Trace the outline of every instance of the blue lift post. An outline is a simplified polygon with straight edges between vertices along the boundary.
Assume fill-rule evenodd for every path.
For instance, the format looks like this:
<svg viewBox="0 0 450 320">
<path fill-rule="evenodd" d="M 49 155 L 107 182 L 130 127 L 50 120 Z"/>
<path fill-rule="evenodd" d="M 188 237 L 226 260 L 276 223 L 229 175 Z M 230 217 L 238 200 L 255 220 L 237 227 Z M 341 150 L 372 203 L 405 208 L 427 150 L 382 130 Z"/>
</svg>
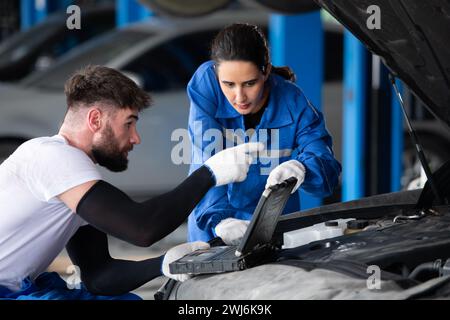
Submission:
<svg viewBox="0 0 450 320">
<path fill-rule="evenodd" d="M 47 0 L 21 0 L 21 30 L 27 30 L 35 24 L 43 20 L 46 16 L 48 12 L 47 4 Z"/>
<path fill-rule="evenodd" d="M 371 194 L 376 194 L 400 191 L 401 187 L 402 164 L 403 144 L 403 115 L 395 91 L 390 83 L 388 75 L 390 70 L 378 59 L 380 62 L 379 66 L 380 84 L 381 92 L 379 92 L 379 101 L 384 103 L 379 105 L 379 116 L 382 122 L 378 130 L 380 131 L 379 135 L 380 139 L 377 146 L 378 152 L 378 172 L 376 173 L 377 187 Z M 396 83 L 400 91 L 402 87 L 399 80 L 397 78 Z"/>
<path fill-rule="evenodd" d="M 321 94 L 323 79 L 323 38 L 324 40 L 320 11 L 296 15 L 288 15 L 272 14 L 270 18 L 269 31 L 269 39 L 272 51 L 272 61 L 273 65 L 278 66 L 286 65 L 291 67 L 297 76 L 297 83 L 302 89 L 309 100 L 320 110 L 322 101 Z M 315 207 L 321 205 L 323 199 L 312 197 L 301 191 L 300 204 L 302 210 Z"/>
<path fill-rule="evenodd" d="M 148 9 L 142 5 L 136 0 L 116 0 L 116 6 L 117 10 L 116 23 L 118 27 L 122 27 L 134 22 L 145 20 L 153 15 L 152 11 Z"/>
<path fill-rule="evenodd" d="M 402 163 L 402 156 L 404 147 L 403 122 L 404 121 L 402 113 L 400 104 L 396 96 L 395 90 L 391 88 L 392 121 L 391 134 L 392 132 L 391 155 L 391 192 L 400 191 L 401 189 L 401 178 L 403 170 Z M 399 91 L 402 93 L 403 89 L 402 82 L 397 79 L 396 82 Z"/>
<path fill-rule="evenodd" d="M 370 175 L 366 178 L 371 180 L 366 186 L 366 195 L 378 194 L 399 191 L 401 186 L 403 143 L 403 115 L 395 92 L 389 80 L 389 70 L 383 63 L 382 65 L 380 58 L 374 55 L 372 58 L 372 96 L 370 108 L 371 116 L 368 121 L 372 135 L 367 141 L 370 146 Z M 401 91 L 400 81 L 396 80 L 397 85 Z"/>
<path fill-rule="evenodd" d="M 366 170 L 366 184 L 365 195 L 368 196 L 377 194 L 390 192 L 391 184 L 391 150 L 392 113 L 391 104 L 391 86 L 388 80 L 388 70 L 381 62 L 380 58 L 376 55 L 372 55 L 370 61 L 371 71 L 367 81 L 370 86 L 370 100 L 367 105 L 366 112 L 367 118 L 366 122 L 367 126 L 367 143 Z"/>
<path fill-rule="evenodd" d="M 344 33 L 344 72 L 343 116 L 342 163 L 343 170 L 342 175 L 342 201 L 348 201 L 360 198 L 365 196 L 366 172 L 366 165 L 367 161 L 366 156 L 367 152 L 366 137 L 366 111 L 368 99 L 368 76 L 369 54 L 362 44 L 347 30 Z"/>
<path fill-rule="evenodd" d="M 21 4 L 20 8 L 21 12 L 21 29 L 26 30 L 36 24 L 40 22 L 50 13 L 57 10 L 66 8 L 74 2 L 71 0 L 21 0 Z"/>
</svg>

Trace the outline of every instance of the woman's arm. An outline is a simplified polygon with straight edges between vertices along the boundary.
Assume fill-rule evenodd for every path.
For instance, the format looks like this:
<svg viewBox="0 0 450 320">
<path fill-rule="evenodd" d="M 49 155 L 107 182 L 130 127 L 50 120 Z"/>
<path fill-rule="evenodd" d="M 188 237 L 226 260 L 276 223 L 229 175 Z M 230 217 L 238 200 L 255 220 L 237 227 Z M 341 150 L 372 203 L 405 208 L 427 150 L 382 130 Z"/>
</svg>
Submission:
<svg viewBox="0 0 450 320">
<path fill-rule="evenodd" d="M 195 75 L 188 86 L 188 95 L 190 99 L 190 108 L 188 129 L 191 146 L 191 155 L 190 174 L 196 170 L 212 155 L 204 150 L 212 147 L 211 143 L 219 143 L 220 148 L 215 150 L 220 150 L 223 145 L 222 126 L 214 117 L 217 106 L 213 92 L 207 89 L 211 86 L 206 85 L 199 79 L 199 75 Z M 228 186 L 223 186 L 215 187 L 208 191 L 192 212 L 196 223 L 199 228 L 215 235 L 214 229 L 221 220 L 234 216 L 236 211 L 229 202 L 227 194 Z M 220 141 L 215 140 L 211 141 L 205 137 L 205 132 L 210 129 L 215 130 L 216 133 L 220 133 Z M 198 82 L 202 82 L 201 86 Z M 207 82 L 210 80 L 203 80 Z"/>
<path fill-rule="evenodd" d="M 330 195 L 337 184 L 341 170 L 341 165 L 335 158 L 332 149 L 332 139 L 325 127 L 325 123 L 322 113 L 316 110 L 308 100 L 302 94 L 298 98 L 298 103 L 303 106 L 296 133 L 296 143 L 298 146 L 293 153 L 292 158 L 301 162 L 306 167 L 306 174 L 305 179 L 302 185 L 303 190 L 315 196 L 326 196 Z"/>
<path fill-rule="evenodd" d="M 215 183 L 213 175 L 206 166 L 202 166 L 177 187 L 171 191 L 141 203 L 135 202 L 119 189 L 104 181 L 97 182 L 90 190 L 86 192 L 77 205 L 76 213 L 96 228 L 106 233 L 138 246 L 149 246 L 169 234 L 185 221 L 191 211 Z"/>
</svg>

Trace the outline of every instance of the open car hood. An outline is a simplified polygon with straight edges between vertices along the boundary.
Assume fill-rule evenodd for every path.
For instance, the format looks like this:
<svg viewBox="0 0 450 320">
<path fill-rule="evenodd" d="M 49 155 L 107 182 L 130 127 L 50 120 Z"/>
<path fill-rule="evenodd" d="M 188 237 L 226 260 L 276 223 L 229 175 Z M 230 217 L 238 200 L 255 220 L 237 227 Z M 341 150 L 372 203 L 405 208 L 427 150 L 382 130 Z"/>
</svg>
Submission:
<svg viewBox="0 0 450 320">
<path fill-rule="evenodd" d="M 388 68 L 407 85 L 424 102 L 431 113 L 450 127 L 450 48 L 449 44 L 450 24 L 450 2 L 445 0 L 313 0 L 337 19 L 373 53 L 380 56 Z M 366 10 L 373 5 L 379 6 L 380 29 L 369 29 L 366 22 L 374 12 Z"/>
</svg>

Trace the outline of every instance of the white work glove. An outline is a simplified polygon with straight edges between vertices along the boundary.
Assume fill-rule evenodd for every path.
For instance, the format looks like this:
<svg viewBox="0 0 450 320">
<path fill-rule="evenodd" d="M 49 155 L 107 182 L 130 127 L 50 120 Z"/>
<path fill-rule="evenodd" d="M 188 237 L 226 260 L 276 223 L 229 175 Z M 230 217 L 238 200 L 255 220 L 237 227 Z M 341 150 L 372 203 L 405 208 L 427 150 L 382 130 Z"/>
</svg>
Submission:
<svg viewBox="0 0 450 320">
<path fill-rule="evenodd" d="M 249 225 L 250 221 L 237 219 L 233 218 L 228 218 L 223 220 L 215 227 L 215 231 L 216 235 L 222 239 L 225 244 L 230 245 L 237 245 L 240 241 L 244 235 Z"/>
<path fill-rule="evenodd" d="M 207 160 L 204 163 L 214 174 L 216 181 L 216 186 L 224 185 L 235 182 L 240 182 L 246 179 L 250 164 L 253 162 L 253 155 L 264 150 L 264 144 L 260 142 L 253 142 L 239 145 L 235 147 L 226 149 L 219 152 Z"/>
<path fill-rule="evenodd" d="M 169 264 L 173 262 L 194 251 L 201 249 L 207 249 L 211 246 L 208 243 L 200 241 L 196 242 L 184 243 L 174 247 L 167 251 L 163 260 L 162 267 L 163 274 L 168 277 L 178 281 L 182 282 L 192 277 L 192 275 L 186 274 L 170 274 Z"/>
<path fill-rule="evenodd" d="M 267 180 L 265 188 L 278 184 L 291 177 L 294 177 L 298 180 L 295 186 L 292 190 L 291 194 L 295 192 L 303 182 L 305 177 L 306 170 L 302 163 L 296 160 L 290 160 L 283 163 L 274 168 L 271 172 Z"/>
</svg>

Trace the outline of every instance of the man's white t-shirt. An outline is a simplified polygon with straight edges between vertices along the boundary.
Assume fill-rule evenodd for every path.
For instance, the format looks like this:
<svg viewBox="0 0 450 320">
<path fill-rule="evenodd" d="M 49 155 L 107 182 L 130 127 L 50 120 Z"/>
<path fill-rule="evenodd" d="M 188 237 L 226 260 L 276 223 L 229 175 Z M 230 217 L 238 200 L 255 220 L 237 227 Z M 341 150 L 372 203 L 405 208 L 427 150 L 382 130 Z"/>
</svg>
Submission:
<svg viewBox="0 0 450 320">
<path fill-rule="evenodd" d="M 33 280 L 49 266 L 54 259 L 62 250 L 79 227 L 87 223 L 70 210 L 57 196 L 74 187 L 83 183 L 94 180 L 100 180 L 101 176 L 95 164 L 83 151 L 69 145 L 63 136 L 56 135 L 51 137 L 43 137 L 30 140 L 21 145 L 13 154 L 0 165 L 0 285 L 5 286 L 14 291 L 19 290 L 22 280 L 28 276 Z"/>
</svg>

